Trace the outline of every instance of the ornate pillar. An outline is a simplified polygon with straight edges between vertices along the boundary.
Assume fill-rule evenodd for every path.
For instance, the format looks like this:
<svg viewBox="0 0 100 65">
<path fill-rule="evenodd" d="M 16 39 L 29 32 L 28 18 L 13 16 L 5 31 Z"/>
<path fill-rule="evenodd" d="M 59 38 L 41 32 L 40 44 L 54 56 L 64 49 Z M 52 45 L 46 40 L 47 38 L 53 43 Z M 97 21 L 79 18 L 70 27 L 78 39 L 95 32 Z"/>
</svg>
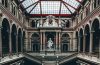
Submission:
<svg viewBox="0 0 100 65">
<path fill-rule="evenodd" d="M 56 32 L 56 51 L 58 48 L 58 32 Z"/>
<path fill-rule="evenodd" d="M 90 48 L 89 52 L 92 53 L 92 49 L 93 43 L 93 31 L 91 31 L 90 34 Z"/>
<path fill-rule="evenodd" d="M 45 50 L 45 32 L 43 32 L 43 50 Z"/>
</svg>

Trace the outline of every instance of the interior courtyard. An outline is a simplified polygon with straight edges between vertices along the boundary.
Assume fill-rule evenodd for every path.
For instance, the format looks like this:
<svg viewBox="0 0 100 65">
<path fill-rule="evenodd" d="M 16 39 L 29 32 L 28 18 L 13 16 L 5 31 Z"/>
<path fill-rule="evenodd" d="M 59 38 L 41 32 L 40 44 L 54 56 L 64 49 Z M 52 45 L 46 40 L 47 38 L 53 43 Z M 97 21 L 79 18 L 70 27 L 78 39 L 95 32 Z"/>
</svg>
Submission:
<svg viewBox="0 0 100 65">
<path fill-rule="evenodd" d="M 100 0 L 0 0 L 0 65 L 100 65 Z"/>
</svg>

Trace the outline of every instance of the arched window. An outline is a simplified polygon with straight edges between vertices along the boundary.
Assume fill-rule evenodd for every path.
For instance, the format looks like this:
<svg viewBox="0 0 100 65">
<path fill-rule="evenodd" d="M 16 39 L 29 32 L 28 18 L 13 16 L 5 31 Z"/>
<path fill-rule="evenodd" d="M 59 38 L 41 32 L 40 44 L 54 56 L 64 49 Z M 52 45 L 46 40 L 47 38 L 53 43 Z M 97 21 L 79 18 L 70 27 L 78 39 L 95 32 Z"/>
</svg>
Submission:
<svg viewBox="0 0 100 65">
<path fill-rule="evenodd" d="M 13 10 L 13 14 L 16 15 L 16 7 L 14 6 Z"/>
<path fill-rule="evenodd" d="M 61 38 L 61 51 L 64 52 L 70 51 L 70 38 L 69 34 L 64 33 Z"/>
<path fill-rule="evenodd" d="M 5 0 L 5 7 L 8 7 L 8 0 Z"/>
<path fill-rule="evenodd" d="M 2 0 L 2 4 L 6 7 L 8 7 L 8 0 Z"/>
<path fill-rule="evenodd" d="M 6 0 L 2 0 L 2 4 L 4 5 L 4 1 Z"/>
<path fill-rule="evenodd" d="M 34 24 L 36 24 L 34 20 L 31 22 L 31 27 L 36 27 L 36 25 Z"/>
<path fill-rule="evenodd" d="M 96 8 L 96 0 L 94 0 L 94 8 Z"/>
<path fill-rule="evenodd" d="M 98 0 L 98 5 L 100 5 L 100 0 Z"/>
</svg>

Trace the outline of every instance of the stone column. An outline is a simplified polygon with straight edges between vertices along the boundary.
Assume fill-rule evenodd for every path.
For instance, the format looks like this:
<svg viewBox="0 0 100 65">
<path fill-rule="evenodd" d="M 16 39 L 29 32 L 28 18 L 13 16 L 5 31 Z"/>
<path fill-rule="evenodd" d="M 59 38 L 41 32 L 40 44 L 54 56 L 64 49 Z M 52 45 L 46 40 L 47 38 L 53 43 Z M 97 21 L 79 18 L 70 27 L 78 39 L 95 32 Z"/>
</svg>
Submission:
<svg viewBox="0 0 100 65">
<path fill-rule="evenodd" d="M 70 49 L 68 50 L 73 51 L 73 33 L 71 33 L 71 39 L 69 38 L 71 40 Z"/>
<path fill-rule="evenodd" d="M 42 45 L 43 44 L 42 41 L 43 37 L 42 36 L 42 32 L 40 32 L 40 35 L 41 39 L 40 37 L 41 41 L 41 52 L 43 50 Z"/>
<path fill-rule="evenodd" d="M 56 51 L 58 47 L 58 32 L 56 32 Z"/>
<path fill-rule="evenodd" d="M 61 33 L 59 31 L 59 51 L 61 51 Z"/>
<path fill-rule="evenodd" d="M 93 31 L 91 31 L 90 34 L 90 47 L 89 52 L 91 55 L 92 51 L 93 41 Z"/>
<path fill-rule="evenodd" d="M 45 50 L 45 32 L 43 32 L 43 50 Z"/>
</svg>

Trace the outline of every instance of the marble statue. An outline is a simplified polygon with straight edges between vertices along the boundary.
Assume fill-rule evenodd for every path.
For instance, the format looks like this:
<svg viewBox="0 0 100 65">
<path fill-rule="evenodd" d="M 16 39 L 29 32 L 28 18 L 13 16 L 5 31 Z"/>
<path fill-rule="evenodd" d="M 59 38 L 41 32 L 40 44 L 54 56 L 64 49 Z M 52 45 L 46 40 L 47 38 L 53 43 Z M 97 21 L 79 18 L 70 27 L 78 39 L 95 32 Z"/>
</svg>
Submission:
<svg viewBox="0 0 100 65">
<path fill-rule="evenodd" d="M 49 38 L 47 46 L 50 50 L 52 48 L 53 42 L 51 39 L 52 38 Z"/>
</svg>

